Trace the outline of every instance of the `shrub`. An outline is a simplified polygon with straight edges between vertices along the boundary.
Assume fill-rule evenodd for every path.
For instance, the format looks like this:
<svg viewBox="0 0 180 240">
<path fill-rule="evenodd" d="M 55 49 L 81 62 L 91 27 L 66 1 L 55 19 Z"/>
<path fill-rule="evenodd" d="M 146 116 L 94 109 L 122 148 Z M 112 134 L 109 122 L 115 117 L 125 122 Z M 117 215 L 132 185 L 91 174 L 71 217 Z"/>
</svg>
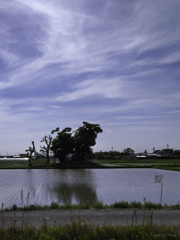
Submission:
<svg viewBox="0 0 180 240">
<path fill-rule="evenodd" d="M 115 202 L 112 206 L 112 208 L 129 208 L 129 203 L 127 201 L 123 201 L 121 202 Z"/>
<path fill-rule="evenodd" d="M 51 209 L 58 209 L 59 207 L 59 206 L 56 202 L 52 202 L 50 206 Z"/>
<path fill-rule="evenodd" d="M 97 203 L 93 205 L 93 208 L 98 209 L 103 209 L 104 207 L 102 203 Z"/>
<path fill-rule="evenodd" d="M 17 204 L 13 205 L 13 210 L 17 210 L 17 205 L 15 205 Z"/>
</svg>

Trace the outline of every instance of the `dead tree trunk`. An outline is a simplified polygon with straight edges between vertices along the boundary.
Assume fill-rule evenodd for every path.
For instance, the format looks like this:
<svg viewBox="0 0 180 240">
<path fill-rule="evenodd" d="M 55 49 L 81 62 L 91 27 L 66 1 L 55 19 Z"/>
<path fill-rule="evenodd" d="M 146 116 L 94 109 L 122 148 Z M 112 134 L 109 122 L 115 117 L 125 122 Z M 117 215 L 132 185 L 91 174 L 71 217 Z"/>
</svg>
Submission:
<svg viewBox="0 0 180 240">
<path fill-rule="evenodd" d="M 41 151 L 40 149 L 41 152 L 46 154 L 46 163 L 50 163 L 49 156 L 50 149 L 52 140 L 52 136 L 50 135 L 48 136 L 44 136 L 46 137 L 42 138 L 41 142 L 45 142 L 46 146 L 41 147 L 40 145 Z"/>
<path fill-rule="evenodd" d="M 29 161 L 28 159 L 29 163 L 29 167 L 30 166 L 34 165 L 32 163 L 32 155 L 35 151 L 35 148 L 34 141 L 32 141 L 32 146 L 34 147 L 29 147 L 29 149 L 25 151 L 29 152 Z"/>
</svg>

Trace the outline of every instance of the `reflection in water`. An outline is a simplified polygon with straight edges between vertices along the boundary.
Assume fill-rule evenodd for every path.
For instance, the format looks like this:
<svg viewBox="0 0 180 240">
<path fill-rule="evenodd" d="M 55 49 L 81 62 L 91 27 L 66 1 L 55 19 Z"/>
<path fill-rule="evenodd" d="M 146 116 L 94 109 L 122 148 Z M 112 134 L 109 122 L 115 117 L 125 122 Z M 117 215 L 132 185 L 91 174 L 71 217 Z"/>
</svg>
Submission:
<svg viewBox="0 0 180 240">
<path fill-rule="evenodd" d="M 96 192 L 96 188 L 93 182 L 94 175 L 92 170 L 70 170 L 48 169 L 42 170 L 30 169 L 28 170 L 0 170 L 0 204 L 4 203 L 4 207 L 11 207 L 15 204 L 19 206 L 34 204 L 43 205 L 49 205 L 53 202 L 57 202 L 59 205 L 70 204 L 87 204 L 92 205 L 99 201 L 98 200 Z M 23 196 L 22 198 L 21 191 L 23 189 Z"/>
<path fill-rule="evenodd" d="M 65 173 L 61 172 L 62 176 L 59 180 L 51 189 L 51 193 L 55 196 L 56 196 L 58 204 L 76 204 L 74 203 L 83 204 L 87 204 L 92 205 L 98 202 L 96 191 L 95 187 L 93 183 L 93 173 L 94 172 L 83 169 L 75 171 L 71 170 L 65 170 Z"/>
<path fill-rule="evenodd" d="M 163 197 L 162 202 L 169 205 L 176 204 L 180 201 L 180 172 L 154 169 L 95 169 L 71 170 L 49 169 L 38 170 L 36 169 L 32 169 L 28 170 L 0 170 L 0 207 L 3 202 L 4 207 L 11 207 L 15 204 L 18 206 L 34 204 L 43 205 L 49 205 L 53 202 L 57 202 L 59 204 L 87 204 L 92 205 L 98 202 L 102 202 L 104 204 L 112 204 L 119 201 L 134 201 L 143 202 L 145 196 L 147 201 L 150 201 L 155 203 L 159 203 L 161 191 L 161 186 L 155 182 L 155 175 L 163 175 Z M 23 197 L 20 195 L 23 189 Z M 27 197 L 29 193 L 29 199 Z"/>
<path fill-rule="evenodd" d="M 72 184 L 71 186 L 67 184 L 63 183 L 62 183 L 53 188 L 54 193 L 53 194 L 57 197 L 59 205 L 60 204 L 75 204 L 73 203 L 86 204 L 92 205 L 97 202 L 98 202 L 96 192 L 94 191 L 95 189 L 85 184 Z"/>
</svg>

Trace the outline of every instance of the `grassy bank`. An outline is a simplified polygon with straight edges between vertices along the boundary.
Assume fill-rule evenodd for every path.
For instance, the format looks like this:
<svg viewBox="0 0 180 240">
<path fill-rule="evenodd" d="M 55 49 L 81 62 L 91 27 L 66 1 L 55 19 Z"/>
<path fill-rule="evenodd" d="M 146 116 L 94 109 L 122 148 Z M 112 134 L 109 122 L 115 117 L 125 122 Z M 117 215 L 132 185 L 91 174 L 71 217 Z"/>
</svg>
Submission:
<svg viewBox="0 0 180 240">
<path fill-rule="evenodd" d="M 154 168 L 168 170 L 173 170 L 180 171 L 180 159 L 139 159 L 135 160 L 119 159 L 105 159 L 101 160 L 90 160 L 97 164 L 111 168 Z"/>
<path fill-rule="evenodd" d="M 0 161 L 0 169 L 82 169 L 109 168 L 155 168 L 169 170 L 175 170 L 179 171 L 180 169 L 180 159 L 160 159 L 162 160 L 156 159 L 131 160 L 123 159 L 115 159 L 94 160 L 96 159 L 86 161 L 73 163 L 74 162 L 59 163 L 58 159 L 55 164 L 52 159 L 49 163 L 45 163 L 46 159 L 35 159 L 37 160 L 33 160 L 33 164 L 30 168 L 28 165 L 28 161 L 19 161 L 21 160 L 15 161 Z"/>
<path fill-rule="evenodd" d="M 33 165 L 32 166 L 28 166 L 28 161 L 0 161 L 0 169 L 85 169 L 92 168 L 90 169 L 99 168 L 109 168 L 92 161 L 86 161 L 73 163 L 73 162 L 60 163 L 57 160 L 55 164 L 52 159 L 50 162 L 51 163 L 46 163 L 46 160 L 44 159 L 37 159 L 32 161 Z"/>
<path fill-rule="evenodd" d="M 48 240 L 52 239 L 54 240 L 58 239 L 65 240 L 75 240 L 87 239 L 85 240 L 103 239 L 101 240 L 107 239 L 112 240 L 119 239 L 141 239 L 145 240 L 156 239 L 180 239 L 180 227 L 168 226 L 161 226 L 159 227 L 153 224 L 153 219 L 146 223 L 143 223 L 139 226 L 135 225 L 133 221 L 131 225 L 123 226 L 115 225 L 117 226 L 109 225 L 111 224 L 101 226 L 88 224 L 80 218 L 78 221 L 73 221 L 69 223 L 64 226 L 55 224 L 53 227 L 48 226 L 44 219 L 44 223 L 40 229 L 36 229 L 33 227 L 29 227 L 27 222 L 23 222 L 21 227 L 17 228 L 15 220 L 9 227 L 1 226 L 0 231 L 0 239 L 3 240 L 21 239 L 40 240 Z"/>
<path fill-rule="evenodd" d="M 158 226 L 153 223 L 153 209 L 180 209 L 180 205 L 179 204 L 171 206 L 163 205 L 159 204 L 155 204 L 148 202 L 144 204 L 137 202 L 132 202 L 130 203 L 122 201 L 108 206 L 98 203 L 93 206 L 94 209 L 108 209 L 119 208 L 123 209 L 130 208 L 134 208 L 134 212 L 132 216 L 132 220 L 131 224 L 124 226 L 108 224 L 104 224 L 103 226 L 87 224 L 81 217 L 64 225 L 60 225 L 55 222 L 52 223 L 51 226 L 47 224 L 45 218 L 42 226 L 38 229 L 37 229 L 29 224 L 25 216 L 20 225 L 18 221 L 18 228 L 16 222 L 16 215 L 14 212 L 14 218 L 12 218 L 10 226 L 6 224 L 6 220 L 4 216 L 4 210 L 26 210 L 24 211 L 32 210 L 55 209 L 90 209 L 89 205 L 66 205 L 60 206 L 56 203 L 51 203 L 51 205 L 42 207 L 37 205 L 26 206 L 23 208 L 18 208 L 15 204 L 12 209 L 3 209 L 0 216 L 2 219 L 2 223 L 0 227 L 0 239 L 4 240 L 21 239 L 30 239 L 34 240 L 39 239 L 43 240 L 54 239 L 90 239 L 107 239 L 111 240 L 116 239 L 180 239 L 180 226 L 175 226 L 177 227 L 171 225 L 167 226 L 164 225 Z M 136 225 L 136 209 L 144 209 L 142 210 L 150 209 L 148 217 L 144 215 L 141 225 Z"/>
<path fill-rule="evenodd" d="M 92 206 L 91 206 L 87 204 L 73 204 L 59 205 L 55 202 L 52 202 L 51 205 L 39 206 L 41 205 L 28 205 L 30 206 L 24 205 L 24 207 L 17 207 L 17 205 L 14 205 L 10 208 L 6 208 L 4 209 L 2 204 L 1 212 L 8 211 L 14 211 L 18 210 L 23 211 L 40 210 L 55 209 L 59 209 L 63 210 L 64 209 L 70 209 L 74 210 L 77 209 L 113 209 L 117 208 L 122 209 L 180 209 L 180 205 L 179 203 L 175 205 L 169 205 L 163 204 L 165 205 L 148 202 L 147 202 L 143 204 L 139 202 L 134 202 L 120 201 L 122 202 L 117 202 L 113 204 L 109 205 L 104 205 L 101 203 L 97 203 Z"/>
</svg>

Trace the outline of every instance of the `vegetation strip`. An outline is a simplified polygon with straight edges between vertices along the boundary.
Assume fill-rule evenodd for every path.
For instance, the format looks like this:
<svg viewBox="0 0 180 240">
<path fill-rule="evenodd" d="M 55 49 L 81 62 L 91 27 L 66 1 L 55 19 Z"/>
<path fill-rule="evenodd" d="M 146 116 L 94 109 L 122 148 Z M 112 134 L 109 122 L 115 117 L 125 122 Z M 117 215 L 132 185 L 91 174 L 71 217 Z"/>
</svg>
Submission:
<svg viewBox="0 0 180 240">
<path fill-rule="evenodd" d="M 180 159 L 172 160 L 167 159 L 163 160 L 152 159 L 150 160 L 140 160 L 132 161 L 124 159 L 119 159 L 115 160 L 111 159 L 99 160 L 92 159 L 87 161 L 83 161 L 72 163 L 74 162 L 58 163 L 53 163 L 53 159 L 50 159 L 50 163 L 45 163 L 45 159 L 37 159 L 33 160 L 33 165 L 29 166 L 28 167 L 27 161 L 0 161 L 0 169 L 98 169 L 105 168 L 103 169 L 114 168 L 155 168 L 167 170 L 174 170 L 179 171 L 180 169 Z"/>
<path fill-rule="evenodd" d="M 114 226 L 110 224 L 104 224 L 103 226 L 93 225 L 88 224 L 80 218 L 78 221 L 73 221 L 69 223 L 64 226 L 54 223 L 54 226 L 48 226 L 45 219 L 43 224 L 39 230 L 34 227 L 29 227 L 27 222 L 23 220 L 21 228 L 16 226 L 16 220 L 15 218 L 11 225 L 7 227 L 3 224 L 0 228 L 0 240 L 25 239 L 37 240 L 60 239 L 64 240 L 75 239 L 84 239 L 88 240 L 95 239 L 107 239 L 111 240 L 116 239 L 169 239 L 180 239 L 180 227 L 175 227 L 171 225 L 167 226 L 163 226 L 163 225 L 159 227 L 153 224 L 153 220 L 147 223 L 143 223 L 137 226 L 132 220 L 132 224 L 125 226 L 120 226 L 118 225 Z"/>
<path fill-rule="evenodd" d="M 37 205 L 32 205 L 20 207 L 17 207 L 17 205 L 14 205 L 10 208 L 3 208 L 3 203 L 2 206 L 1 211 L 14 211 L 18 210 L 23 211 L 37 210 L 56 209 L 100 209 L 113 209 L 117 208 L 122 209 L 135 209 L 133 208 L 140 209 L 180 209 L 180 205 L 179 203 L 175 205 L 169 205 L 163 204 L 165 205 L 148 202 L 147 202 L 143 204 L 139 202 L 132 202 L 123 201 L 119 202 L 115 202 L 114 204 L 110 205 L 104 205 L 100 203 L 97 203 L 92 206 L 91 206 L 88 204 L 75 204 L 73 205 L 69 204 L 63 205 L 59 205 L 55 202 L 52 202 L 51 205 L 47 206 L 48 205 L 43 206 Z"/>
</svg>

